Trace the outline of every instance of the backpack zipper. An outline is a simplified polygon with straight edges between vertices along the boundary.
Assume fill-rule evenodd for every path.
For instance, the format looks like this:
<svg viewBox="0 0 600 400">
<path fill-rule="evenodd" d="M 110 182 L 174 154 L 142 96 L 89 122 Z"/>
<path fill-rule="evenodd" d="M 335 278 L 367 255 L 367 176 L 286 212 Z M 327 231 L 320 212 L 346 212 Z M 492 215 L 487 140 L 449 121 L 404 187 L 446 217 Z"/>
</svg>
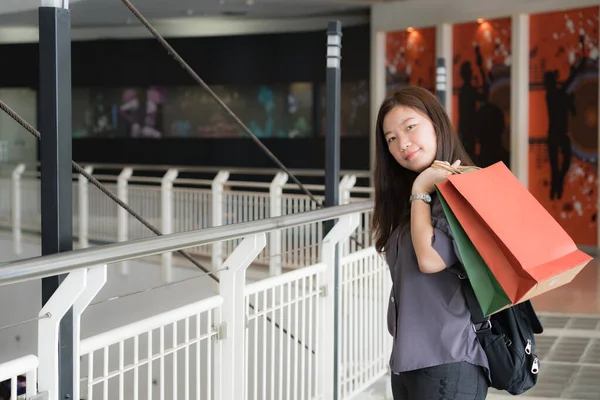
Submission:
<svg viewBox="0 0 600 400">
<path fill-rule="evenodd" d="M 539 361 L 537 357 L 533 360 L 533 362 L 532 366 L 531 371 L 533 374 L 537 374 L 539 371 Z"/>
<path fill-rule="evenodd" d="M 532 349 L 531 339 L 527 339 L 527 344 L 525 348 L 525 353 L 529 355 L 531 355 Z"/>
</svg>

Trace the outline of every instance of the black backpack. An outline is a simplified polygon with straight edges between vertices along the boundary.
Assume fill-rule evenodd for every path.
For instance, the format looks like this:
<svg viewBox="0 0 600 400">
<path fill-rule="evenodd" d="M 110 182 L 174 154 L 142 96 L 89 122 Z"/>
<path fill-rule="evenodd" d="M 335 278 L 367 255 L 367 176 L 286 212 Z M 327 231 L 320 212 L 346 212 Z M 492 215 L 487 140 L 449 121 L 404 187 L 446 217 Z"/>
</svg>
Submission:
<svg viewBox="0 0 600 400">
<path fill-rule="evenodd" d="M 463 290 L 477 337 L 487 356 L 489 363 L 491 379 L 491 386 L 496 389 L 506 391 L 513 395 L 520 395 L 536 385 L 541 362 L 535 353 L 536 346 L 533 334 L 542 334 L 543 328 L 530 301 L 523 302 L 493 314 L 489 317 L 484 317 L 468 279 L 463 279 Z"/>
</svg>

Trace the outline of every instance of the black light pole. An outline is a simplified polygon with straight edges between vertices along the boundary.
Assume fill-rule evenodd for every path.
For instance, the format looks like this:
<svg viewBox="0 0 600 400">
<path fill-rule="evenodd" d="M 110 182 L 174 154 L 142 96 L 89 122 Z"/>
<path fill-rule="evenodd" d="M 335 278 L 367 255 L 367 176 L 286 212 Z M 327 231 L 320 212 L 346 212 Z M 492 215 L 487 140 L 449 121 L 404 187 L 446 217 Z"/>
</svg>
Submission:
<svg viewBox="0 0 600 400">
<path fill-rule="evenodd" d="M 437 58 L 436 79 L 436 95 L 439 101 L 444 108 L 446 107 L 446 102 L 447 80 L 447 70 L 445 64 L 445 58 Z"/>
<path fill-rule="evenodd" d="M 326 89 L 326 154 L 325 167 L 325 207 L 335 206 L 339 204 L 340 149 L 340 128 L 341 74 L 341 43 L 342 35 L 340 21 L 331 21 L 328 23 L 327 40 L 327 48 Z M 326 230 L 328 232 L 334 224 L 331 220 Z"/>
<path fill-rule="evenodd" d="M 42 5 L 39 9 L 39 55 L 40 59 L 39 118 L 41 137 L 41 198 L 42 255 L 48 255 L 72 250 L 72 182 L 71 79 L 71 58 L 70 13 L 68 9 L 68 0 L 42 0 Z M 73 316 L 71 308 L 61 320 L 59 331 L 59 399 L 72 399 L 74 387 L 73 376 Z M 46 303 L 67 276 L 62 275 L 42 279 L 42 303 Z"/>
<path fill-rule="evenodd" d="M 327 121 L 326 142 L 325 199 L 325 207 L 331 207 L 339 204 L 340 158 L 340 144 L 341 80 L 341 43 L 342 39 L 341 22 L 337 21 L 328 22 L 327 41 L 326 94 L 326 117 Z M 338 382 L 339 373 L 338 368 L 338 347 L 339 328 L 338 324 L 339 314 L 339 246 L 336 245 L 335 252 L 334 275 L 334 339 L 334 364 L 333 368 L 334 376 L 334 382 Z M 324 234 L 328 233 L 336 221 L 326 221 Z M 338 385 L 334 384 L 333 400 L 338 400 Z"/>
</svg>

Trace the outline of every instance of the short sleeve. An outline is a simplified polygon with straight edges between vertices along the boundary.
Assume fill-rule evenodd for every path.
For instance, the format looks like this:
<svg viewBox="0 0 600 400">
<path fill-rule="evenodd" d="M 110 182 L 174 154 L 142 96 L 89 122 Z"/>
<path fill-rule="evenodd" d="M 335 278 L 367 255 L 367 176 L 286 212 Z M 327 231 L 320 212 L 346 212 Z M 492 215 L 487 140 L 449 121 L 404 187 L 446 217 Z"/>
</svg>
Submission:
<svg viewBox="0 0 600 400">
<path fill-rule="evenodd" d="M 460 261 L 455 250 L 454 240 L 448 224 L 446 220 L 441 218 L 436 218 L 433 222 L 434 233 L 432 239 L 432 246 L 444 261 L 447 267 L 450 267 Z"/>
<path fill-rule="evenodd" d="M 432 208 L 432 224 L 434 229 L 434 233 L 432 239 L 432 246 L 443 260 L 449 270 L 457 275 L 465 277 L 464 268 L 462 265 L 462 260 L 452 232 L 449 224 L 444 214 L 440 203 L 437 201 Z"/>
</svg>

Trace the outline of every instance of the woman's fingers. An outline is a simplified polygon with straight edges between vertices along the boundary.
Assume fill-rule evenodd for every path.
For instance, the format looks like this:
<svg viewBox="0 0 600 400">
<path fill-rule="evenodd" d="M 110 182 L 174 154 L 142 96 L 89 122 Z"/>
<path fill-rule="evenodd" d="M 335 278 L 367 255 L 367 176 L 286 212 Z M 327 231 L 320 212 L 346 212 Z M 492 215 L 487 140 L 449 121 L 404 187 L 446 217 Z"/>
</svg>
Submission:
<svg viewBox="0 0 600 400">
<path fill-rule="evenodd" d="M 452 165 L 453 168 L 456 168 L 460 166 L 461 162 L 460 160 L 456 160 Z"/>
</svg>

